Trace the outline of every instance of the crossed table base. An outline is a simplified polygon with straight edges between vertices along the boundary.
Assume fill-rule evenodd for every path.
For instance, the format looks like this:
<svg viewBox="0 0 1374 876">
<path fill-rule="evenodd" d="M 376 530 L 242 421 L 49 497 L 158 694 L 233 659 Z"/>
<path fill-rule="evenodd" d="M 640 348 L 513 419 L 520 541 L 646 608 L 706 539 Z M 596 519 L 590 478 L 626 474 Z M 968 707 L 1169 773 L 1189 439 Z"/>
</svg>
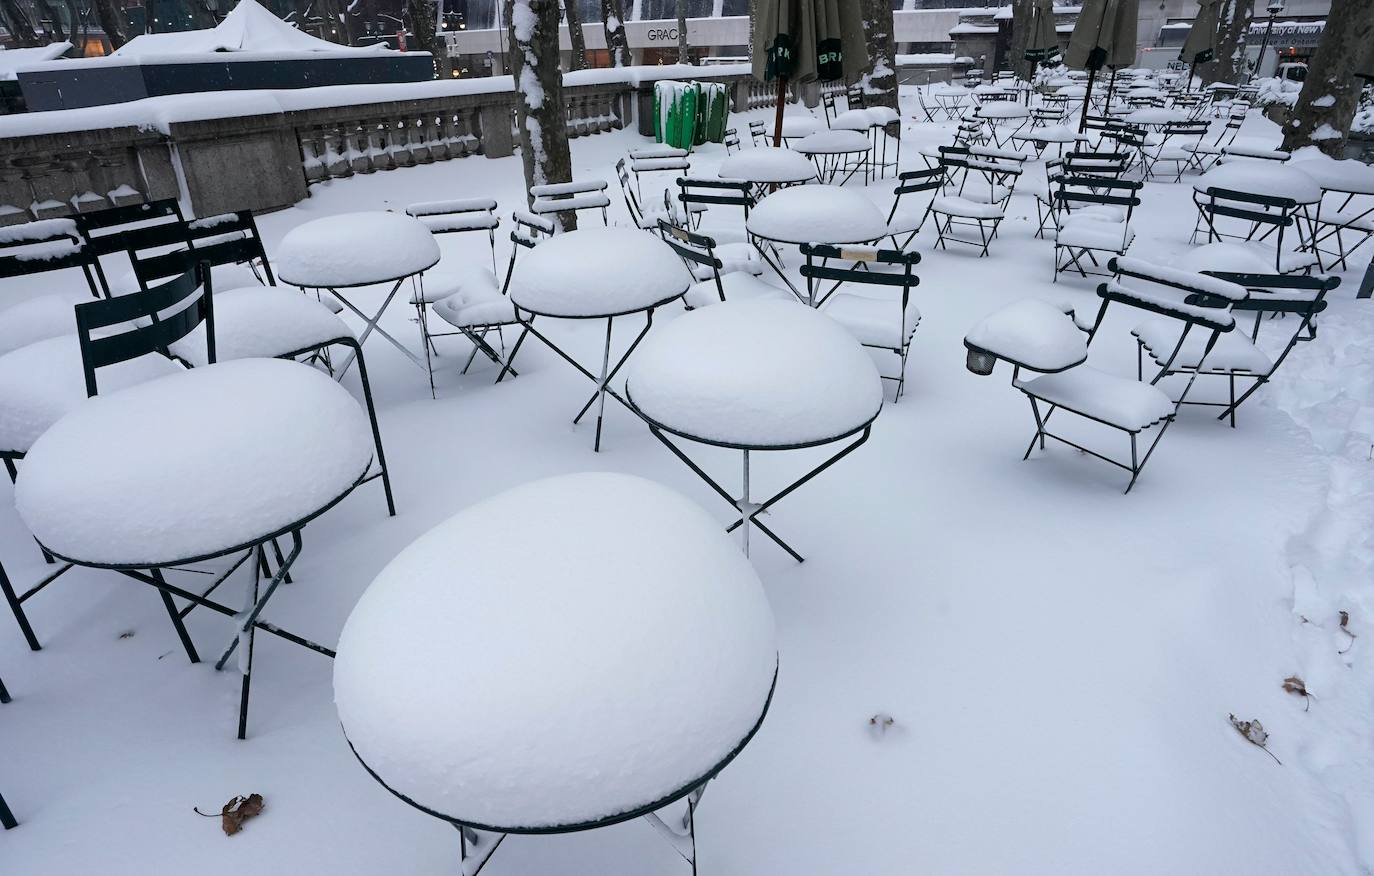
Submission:
<svg viewBox="0 0 1374 876">
<path fill-rule="evenodd" d="M 513 373 L 511 366 L 521 346 L 528 335 L 533 335 L 585 377 L 596 385 L 596 390 L 572 420 L 577 425 L 595 405 L 597 410 L 594 451 L 599 453 L 605 409 L 605 400 L 608 395 L 633 411 L 627 400 L 610 385 L 636 349 L 652 328 L 654 311 L 659 307 L 680 297 L 680 293 L 646 307 L 611 315 L 603 314 L 573 317 L 562 314 L 541 314 L 517 308 L 517 320 L 523 328 L 505 361 L 496 382 L 500 383 L 508 372 Z M 534 319 L 539 316 L 551 318 L 591 320 L 605 319 L 606 329 L 599 374 L 592 372 L 535 327 Z M 646 322 L 626 350 L 612 366 L 611 360 L 611 347 L 613 327 L 616 318 L 630 315 L 644 312 Z"/>
</svg>

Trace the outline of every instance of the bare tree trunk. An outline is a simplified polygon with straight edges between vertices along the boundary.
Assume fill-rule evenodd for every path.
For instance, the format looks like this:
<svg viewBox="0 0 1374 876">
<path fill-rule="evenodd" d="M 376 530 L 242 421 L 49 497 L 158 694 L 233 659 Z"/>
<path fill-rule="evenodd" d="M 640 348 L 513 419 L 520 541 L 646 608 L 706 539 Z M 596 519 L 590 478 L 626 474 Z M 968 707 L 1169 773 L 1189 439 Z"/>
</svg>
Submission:
<svg viewBox="0 0 1374 876">
<path fill-rule="evenodd" d="M 100 29 L 104 30 L 104 37 L 110 44 L 110 52 L 129 42 L 129 33 L 128 26 L 124 22 L 124 14 L 113 0 L 92 0 L 95 5 L 95 15 L 100 21 Z"/>
<path fill-rule="evenodd" d="M 886 106 L 901 114 L 898 105 L 898 87 L 895 69 L 895 58 L 893 12 L 891 0 L 861 0 L 868 53 L 867 63 L 861 80 L 866 106 Z M 900 122 L 888 126 L 887 135 L 900 138 Z"/>
<path fill-rule="evenodd" d="M 584 69 L 586 65 L 586 55 L 585 36 L 583 32 L 580 16 L 580 11 L 577 6 L 578 0 L 563 0 L 564 14 L 569 30 L 571 49 L 570 70 L 574 71 Z"/>
<path fill-rule="evenodd" d="M 1357 63 L 1374 38 L 1374 5 L 1367 0 L 1332 0 L 1319 45 L 1309 65 L 1309 69 L 1291 119 L 1284 128 L 1283 150 L 1289 151 L 1311 145 L 1332 157 L 1340 157 L 1349 134 L 1363 83 L 1355 76 Z"/>
<path fill-rule="evenodd" d="M 419 50 L 429 52 L 433 57 L 438 75 L 442 78 L 450 78 L 446 41 L 436 31 L 435 6 L 428 0 L 406 0 L 407 9 L 416 46 Z"/>
<path fill-rule="evenodd" d="M 1217 82 L 1240 84 L 1246 64 L 1246 41 L 1254 7 L 1249 0 L 1222 0 L 1218 17 L 1218 32 L 1216 38 L 1216 51 L 1213 60 L 1199 66 L 1198 74 L 1205 85 Z"/>
<path fill-rule="evenodd" d="M 571 162 L 562 92 L 562 75 L 559 63 L 559 0 L 504 0 L 512 51 L 518 125 L 523 165 L 527 187 L 572 180 Z M 576 214 L 558 214 L 563 230 L 576 230 Z"/>
<path fill-rule="evenodd" d="M 1034 8 L 1034 0 L 1012 0 L 1012 25 L 1008 59 L 1010 68 L 1018 79 L 1029 80 L 1033 77 L 1034 65 L 1025 59 L 1025 53 L 1029 40 Z"/>
<path fill-rule="evenodd" d="M 601 0 L 602 17 L 605 31 L 606 44 L 610 57 L 612 67 L 630 66 L 630 52 L 624 24 L 625 17 L 622 0 Z"/>
<path fill-rule="evenodd" d="M 676 0 L 678 39 L 678 64 L 690 64 L 690 56 L 687 33 L 687 0 Z"/>
</svg>

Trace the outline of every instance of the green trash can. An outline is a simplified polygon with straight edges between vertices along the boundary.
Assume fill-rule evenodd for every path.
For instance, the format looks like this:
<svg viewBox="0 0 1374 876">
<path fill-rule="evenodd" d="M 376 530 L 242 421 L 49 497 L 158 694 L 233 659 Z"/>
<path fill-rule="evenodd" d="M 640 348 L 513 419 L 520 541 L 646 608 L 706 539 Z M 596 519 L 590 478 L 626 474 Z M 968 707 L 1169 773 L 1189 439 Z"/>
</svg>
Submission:
<svg viewBox="0 0 1374 876">
<path fill-rule="evenodd" d="M 694 142 L 697 121 L 699 92 L 694 83 L 671 81 L 661 81 L 655 84 L 654 99 L 654 110 L 655 114 L 654 129 L 656 141 L 675 148 L 690 149 Z"/>
<path fill-rule="evenodd" d="M 728 94 L 724 84 L 715 82 L 696 83 L 699 89 L 697 126 L 695 133 L 695 144 L 700 145 L 704 143 L 723 143 L 728 116 Z"/>
</svg>

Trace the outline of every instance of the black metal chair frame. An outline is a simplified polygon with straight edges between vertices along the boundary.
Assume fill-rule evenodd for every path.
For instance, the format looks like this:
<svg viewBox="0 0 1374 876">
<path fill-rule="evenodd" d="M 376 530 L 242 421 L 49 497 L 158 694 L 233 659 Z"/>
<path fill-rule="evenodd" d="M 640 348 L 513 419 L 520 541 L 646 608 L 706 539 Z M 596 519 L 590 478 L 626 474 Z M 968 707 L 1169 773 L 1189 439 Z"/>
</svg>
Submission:
<svg viewBox="0 0 1374 876">
<path fill-rule="evenodd" d="M 688 151 L 669 147 L 651 147 L 631 150 L 628 155 L 628 168 L 634 179 L 635 188 L 640 202 L 645 200 L 642 189 L 642 180 L 645 175 L 668 173 L 679 174 L 690 173 L 691 162 Z"/>
<path fill-rule="evenodd" d="M 3 795 L 0 795 L 0 825 L 3 829 L 8 830 L 16 828 L 19 825 L 10 808 L 5 801 Z M 11 702 L 11 697 L 4 684 L 2 679 L 0 679 L 0 704 L 7 704 Z M 0 576 L 3 576 L 3 571 L 0 569 Z"/>
<path fill-rule="evenodd" d="M 493 222 L 487 227 L 459 228 L 436 230 L 432 228 L 430 233 L 438 236 L 486 231 L 488 236 L 493 276 L 496 276 L 496 231 L 500 224 L 500 218 L 496 215 L 497 203 L 493 199 L 466 199 L 460 201 L 410 205 L 406 210 L 407 215 L 414 217 L 459 216 L 480 214 L 490 218 Z M 417 319 L 423 343 L 426 347 L 426 363 L 430 370 L 430 382 L 433 390 L 432 358 L 440 355 L 432 338 L 460 334 L 467 336 L 473 343 L 473 349 L 460 373 L 466 374 L 478 352 L 487 352 L 479 340 L 474 339 L 474 333 L 460 330 L 456 332 L 431 332 L 429 321 L 429 307 L 432 302 L 426 302 L 421 295 L 415 297 Z M 487 328 L 482 328 L 481 336 L 486 334 Z"/>
<path fill-rule="evenodd" d="M 1226 148 L 1233 142 L 1243 124 L 1245 116 L 1244 112 L 1237 114 L 1233 112 L 1228 117 L 1226 121 L 1221 127 L 1215 139 L 1210 142 L 1200 142 L 1200 146 L 1204 147 L 1204 151 L 1194 150 L 1192 160 L 1189 166 L 1201 173 L 1206 171 L 1222 157 Z"/>
<path fill-rule="evenodd" d="M 971 354 L 991 360 L 1002 359 L 1013 365 L 1012 384 L 1028 398 L 1036 424 L 1036 432 L 1023 455 L 1024 461 L 1037 446 L 1044 451 L 1046 438 L 1050 438 L 1131 473 L 1131 477 L 1124 492 L 1129 493 L 1185 400 L 1197 376 L 1192 374 L 1169 415 L 1137 430 L 1132 430 L 1064 405 L 1040 399 L 1022 385 L 1017 384 L 1022 369 L 1042 374 L 1059 373 L 1082 365 L 1085 359 L 1052 371 L 1033 368 L 999 353 L 978 347 L 965 339 L 964 344 Z M 1180 305 L 1158 296 L 1139 296 L 1108 282 L 1099 284 L 1097 292 L 1102 301 L 1092 327 L 1086 330 L 1088 349 L 1098 334 L 1110 304 L 1115 303 L 1181 320 L 1184 324 L 1177 345 L 1163 368 L 1168 369 L 1180 353 L 1191 330 L 1196 327 L 1210 329 L 1212 333 L 1205 344 L 1204 357 L 1215 345 L 1221 333 L 1232 330 L 1235 322 L 1223 311 L 1217 311 L 1219 318 L 1210 318 L 1202 307 Z M 1090 421 L 1127 434 L 1130 441 L 1130 464 L 1125 463 L 1048 430 L 1049 418 L 1060 408 Z M 1156 277 L 1152 281 L 1188 292 L 1199 291 L 1194 287 L 1180 284 L 1167 277 Z M 1138 438 L 1144 431 L 1159 426 L 1142 457 Z M 1108 266 L 1114 273 L 1118 272 L 1117 259 L 1112 259 Z M 1149 383 L 1154 386 L 1162 377 L 1162 373 Z M 1040 406 L 1041 401 L 1049 407 L 1042 413 Z"/>
<path fill-rule="evenodd" d="M 1160 132 L 1161 142 L 1152 146 L 1147 146 L 1142 150 L 1143 179 L 1155 179 L 1154 169 L 1161 161 L 1175 164 L 1175 183 L 1181 182 L 1182 176 L 1196 156 L 1196 152 L 1184 149 L 1185 157 L 1179 158 L 1165 158 L 1161 157 L 1171 140 L 1192 140 L 1196 143 L 1201 143 L 1208 133 L 1210 125 L 1206 122 L 1189 121 L 1167 123 Z"/>
<path fill-rule="evenodd" d="M 1005 163 L 999 160 L 974 157 L 966 147 L 941 147 L 941 167 L 945 170 L 947 188 L 958 178 L 956 192 L 961 196 L 972 174 L 980 175 L 988 185 L 990 194 L 994 194 L 998 186 L 1005 188 L 1006 194 L 1002 199 L 994 201 L 990 198 L 987 203 L 1001 207 L 1003 215 L 995 217 L 960 217 L 937 209 L 932 201 L 931 212 L 934 218 L 937 237 L 935 248 L 948 249 L 947 242 L 953 242 L 980 248 L 980 257 L 988 257 L 990 244 L 995 239 L 1014 188 L 1014 179 L 1023 172 L 1018 163 Z M 979 241 L 961 237 L 954 232 L 955 226 L 967 228 L 976 227 L 979 233 Z"/>
<path fill-rule="evenodd" d="M 687 269 L 692 275 L 694 283 L 702 281 L 696 276 L 696 265 L 710 269 L 720 302 L 724 303 L 726 299 L 721 271 L 725 264 L 715 255 L 716 241 L 709 236 L 696 233 L 660 218 L 658 225 L 659 236 L 679 255 Z M 691 304 L 684 299 L 685 309 L 692 309 Z"/>
<path fill-rule="evenodd" d="M 903 196 L 926 192 L 939 192 L 946 184 L 946 170 L 942 165 L 932 168 L 902 172 L 898 174 L 898 183 L 894 190 L 894 201 L 887 217 L 889 225 L 896 216 Z M 927 206 L 915 229 L 908 233 L 905 240 L 898 240 L 899 233 L 889 235 L 897 249 L 905 251 L 919 233 L 930 213 L 934 197 L 932 193 L 931 201 Z"/>
<path fill-rule="evenodd" d="M 816 301 L 815 307 L 820 308 L 845 283 L 901 288 L 901 323 L 899 329 L 900 346 L 892 347 L 861 342 L 866 347 L 888 351 L 896 355 L 900 364 L 898 376 L 894 377 L 880 373 L 882 380 L 896 383 L 894 402 L 899 401 L 904 391 L 905 374 L 911 340 L 905 332 L 907 310 L 910 303 L 911 290 L 921 282 L 912 270 L 921 260 L 920 253 L 897 250 L 860 250 L 820 244 L 805 244 L 800 248 L 807 261 L 799 271 L 807 279 L 809 292 L 814 301 L 813 283 L 817 281 L 834 281 L 834 285 Z M 827 263 L 831 258 L 852 262 L 851 268 L 830 267 Z M 868 269 L 869 265 L 896 267 L 900 273 L 879 269 Z M 823 260 L 819 265 L 813 262 L 814 257 Z"/>
<path fill-rule="evenodd" d="M 1366 242 L 1374 237 L 1374 230 L 1356 227 L 1356 223 L 1374 221 L 1374 195 L 1362 195 L 1370 200 L 1364 202 L 1364 209 L 1352 216 L 1343 215 L 1345 211 L 1360 194 L 1344 192 L 1345 197 L 1335 209 L 1337 214 L 1343 216 L 1340 222 L 1329 218 L 1330 214 L 1325 205 L 1327 190 L 1323 190 L 1323 196 L 1312 219 L 1311 237 L 1309 243 L 1312 252 L 1317 256 L 1319 270 L 1348 269 L 1348 258 Z M 1345 231 L 1359 236 L 1355 243 L 1347 247 L 1344 235 Z M 1332 239 L 1336 242 L 1336 250 L 1323 250 L 1319 244 Z M 1328 268 L 1323 256 L 1335 256 Z"/>
<path fill-rule="evenodd" d="M 753 146 L 759 146 L 762 139 L 767 146 L 767 132 L 765 123 L 761 120 L 752 120 L 748 122 L 748 128 Z"/>
<path fill-rule="evenodd" d="M 1271 378 L 1300 341 L 1312 340 L 1315 336 L 1315 318 L 1327 308 L 1326 295 L 1340 285 L 1340 277 L 1317 277 L 1308 275 L 1252 274 L 1208 271 L 1203 273 L 1245 288 L 1250 294 L 1245 300 L 1230 302 L 1202 292 L 1191 293 L 1185 300 L 1188 304 L 1229 308 L 1234 315 L 1253 312 L 1255 316 L 1250 336 L 1252 343 L 1256 340 L 1265 317 L 1295 315 L 1298 321 L 1282 352 L 1274 359 L 1268 372 L 1262 374 L 1238 369 L 1223 370 L 1175 364 L 1164 367 L 1156 379 L 1179 374 L 1199 373 L 1226 377 L 1228 382 L 1228 400 L 1223 402 L 1187 401 L 1180 404 L 1223 408 L 1217 420 L 1229 420 L 1230 427 L 1235 428 L 1237 408 Z M 1143 380 L 1145 342 L 1137 337 L 1137 374 Z M 1237 377 L 1254 381 L 1239 397 L 1236 393 Z M 1276 291 L 1284 292 L 1295 291 L 1300 295 L 1272 295 Z"/>
<path fill-rule="evenodd" d="M 1309 218 L 1305 207 L 1291 198 L 1252 193 L 1209 186 L 1205 191 L 1194 190 L 1193 197 L 1198 213 L 1190 242 L 1196 243 L 1199 234 L 1205 227 L 1207 243 L 1228 238 L 1252 242 L 1262 242 L 1275 235 L 1275 272 L 1280 273 L 1285 233 L 1290 227 L 1299 235 L 1300 249 L 1307 249 L 1307 243 L 1302 230 L 1302 220 Z M 1245 233 L 1227 233 L 1217 228 L 1216 217 L 1234 218 L 1250 225 Z"/>
<path fill-rule="evenodd" d="M 1139 192 L 1143 186 L 1142 181 L 1112 180 L 1061 175 L 1051 192 L 1052 206 L 1056 228 L 1062 229 L 1065 220 L 1071 217 L 1075 204 L 1099 205 L 1124 207 L 1126 212 L 1121 226 L 1129 231 L 1134 208 L 1141 203 Z M 1063 270 L 1076 269 L 1084 279 L 1091 273 L 1103 273 L 1099 271 L 1090 272 L 1080 261 L 1084 256 L 1088 257 L 1094 267 L 1100 267 L 1094 252 L 1109 252 L 1115 256 L 1123 256 L 1131 241 L 1124 236 L 1121 247 L 1112 249 L 1060 244 L 1057 231 L 1055 240 L 1054 281 Z M 1060 251 L 1067 253 L 1061 262 Z M 1130 194 L 1115 194 L 1119 190 Z"/>
<path fill-rule="evenodd" d="M 192 244 L 192 232 L 176 199 L 162 199 L 142 203 L 77 214 L 73 218 L 92 261 L 91 266 L 104 297 L 109 297 L 113 292 L 101 262 L 101 257 L 128 252 L 124 240 L 124 232 L 135 230 L 150 232 L 156 227 L 166 234 L 164 245 Z M 153 226 L 144 224 L 157 219 L 169 220 Z M 153 240 L 150 233 L 145 239 Z"/>
<path fill-rule="evenodd" d="M 608 209 L 610 198 L 606 195 L 607 181 L 600 179 L 585 179 L 567 182 L 532 186 L 529 190 L 530 204 L 528 211 L 536 215 L 556 217 L 560 214 L 569 212 L 578 214 L 588 211 L 599 211 L 604 226 L 609 226 Z M 579 199 L 598 194 L 602 196 L 595 204 L 583 204 Z"/>
<path fill-rule="evenodd" d="M 759 718 L 740 743 L 722 760 L 703 775 L 660 799 L 626 812 L 584 823 L 546 827 L 503 827 L 460 821 L 421 804 L 390 787 L 378 773 L 358 755 L 356 748 L 349 742 L 350 749 L 366 772 L 387 791 L 405 803 L 429 816 L 451 824 L 460 834 L 461 873 L 465 876 L 478 876 L 508 835 L 545 836 L 593 830 L 641 818 L 658 833 L 691 868 L 693 876 L 697 874 L 695 812 L 710 781 L 717 777 L 754 738 L 768 713 L 776 687 L 776 672 Z M 684 800 L 686 804 L 685 812 L 667 822 L 659 812 Z"/>
<path fill-rule="evenodd" d="M 679 190 L 677 201 L 681 204 L 686 218 L 693 230 L 700 228 L 703 217 L 712 205 L 734 206 L 742 208 L 746 223 L 750 212 L 756 203 L 753 193 L 753 184 L 746 181 L 680 177 L 676 181 Z M 696 220 L 691 222 L 695 214 Z"/>
<path fill-rule="evenodd" d="M 723 142 L 726 149 L 727 156 L 741 150 L 741 145 L 739 135 L 736 128 L 727 128 L 724 133 Z"/>
</svg>

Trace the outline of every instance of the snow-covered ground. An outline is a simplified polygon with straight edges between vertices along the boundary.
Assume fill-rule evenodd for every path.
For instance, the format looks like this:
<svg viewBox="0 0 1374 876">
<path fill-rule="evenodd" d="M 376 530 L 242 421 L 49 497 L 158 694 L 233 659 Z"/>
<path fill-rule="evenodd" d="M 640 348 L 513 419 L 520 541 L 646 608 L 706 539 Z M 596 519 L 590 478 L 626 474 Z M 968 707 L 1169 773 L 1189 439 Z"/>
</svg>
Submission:
<svg viewBox="0 0 1374 876">
<path fill-rule="evenodd" d="M 1004 365 L 990 378 L 966 372 L 963 333 L 992 310 L 1029 295 L 1092 302 L 1095 282 L 1052 278 L 1052 244 L 1034 237 L 1035 203 L 1018 193 L 991 253 L 931 251 L 932 228 L 918 238 L 921 312 L 903 400 L 882 410 L 868 445 L 778 505 L 771 519 L 809 558 L 800 565 L 758 538 L 752 553 L 777 619 L 781 668 L 772 710 L 755 740 L 709 789 L 696 818 L 703 874 L 1360 874 L 1374 870 L 1374 548 L 1368 524 L 1374 511 L 1374 308 L 1354 300 L 1355 271 L 1337 292 L 1319 330 L 1228 429 L 1206 409 L 1186 408 L 1129 496 L 1122 472 L 1061 446 L 1020 460 L 1034 424 Z M 186 662 L 153 591 L 109 573 L 75 570 L 28 604 L 45 650 L 29 653 L 9 618 L 0 616 L 0 671 L 15 700 L 0 709 L 0 788 L 23 824 L 0 837 L 0 874 L 457 873 L 457 832 L 395 800 L 357 765 L 337 725 L 328 659 L 261 635 L 247 742 L 233 739 L 239 678 Z M 467 344 L 443 338 L 435 401 L 422 373 L 381 341 L 366 347 L 400 514 L 388 519 L 379 484 L 369 484 L 306 529 L 305 552 L 267 612 L 276 623 L 330 645 L 371 578 L 410 541 L 462 508 L 533 478 L 592 469 L 639 474 L 678 489 L 725 523 L 730 510 L 618 405 L 610 404 L 602 453 L 591 452 L 591 424 L 569 425 L 591 385 L 544 347 L 526 344 L 519 378 L 495 387 L 489 363 L 458 376 Z M 293 226 L 320 216 L 444 198 L 495 196 L 504 215 L 522 203 L 519 158 L 460 160 L 318 185 L 299 207 L 260 218 L 270 251 Z M 485 873 L 683 874 L 684 862 L 642 822 L 582 834 L 508 839 Z M 1133 255 L 1169 264 L 1187 250 L 1195 213 L 1186 183 L 1146 185 Z M 0 486 L 0 556 L 20 586 L 45 573 L 41 559 Z M 627 131 L 573 141 L 575 175 L 614 179 L 613 162 L 644 139 Z M 252 791 L 266 796 L 266 811 L 232 839 L 197 814 Z M 1094 345 L 1094 363 L 1133 374 L 1134 345 L 1120 313 Z M 791 480 L 816 453 L 756 454 L 759 490 Z M 590 363 L 601 345 L 600 325 L 550 322 L 547 330 Z M 951 141 L 953 125 L 909 124 L 902 164 L 918 166 L 917 148 Z M 207 654 L 228 636 L 223 618 L 196 611 L 189 628 Z M 1261 719 L 1277 762 L 1246 742 L 1227 719 Z M 448 259 L 488 259 L 482 236 L 441 242 Z M 395 305 L 383 325 L 419 349 L 411 312 Z M 1276 139 L 1274 126 L 1253 113 L 1242 133 L 1262 146 Z M 717 476 L 734 483 L 736 458 L 703 453 Z M 724 155 L 712 146 L 694 156 L 693 172 L 709 174 Z M 608 556 L 636 534 L 627 529 L 603 533 Z M 1310 704 L 1280 688 L 1294 674 L 1306 681 Z M 892 180 L 868 188 L 877 203 L 890 202 Z M 868 723 L 876 713 L 895 719 L 883 733 Z"/>
</svg>

